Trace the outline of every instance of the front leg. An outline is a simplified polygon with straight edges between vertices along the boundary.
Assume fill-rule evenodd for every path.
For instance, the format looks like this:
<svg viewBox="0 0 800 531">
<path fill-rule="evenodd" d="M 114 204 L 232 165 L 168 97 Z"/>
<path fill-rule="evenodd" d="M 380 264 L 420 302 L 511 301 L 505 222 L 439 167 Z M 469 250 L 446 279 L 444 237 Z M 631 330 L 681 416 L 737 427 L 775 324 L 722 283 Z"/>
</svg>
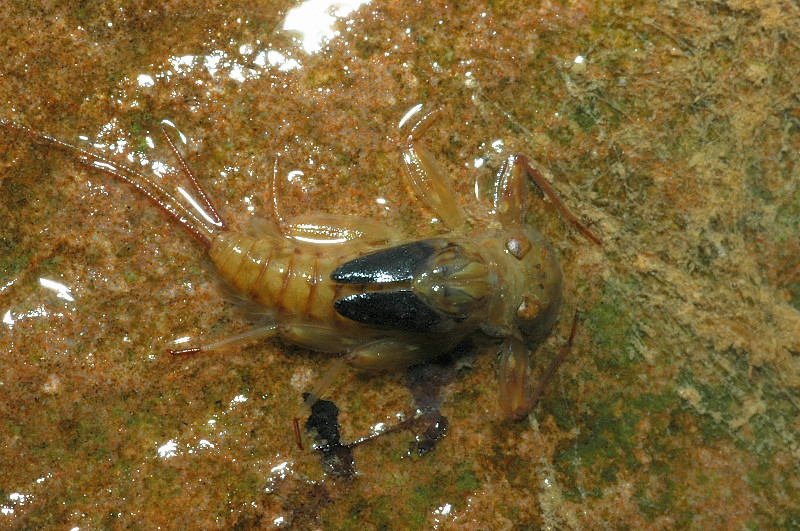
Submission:
<svg viewBox="0 0 800 531">
<path fill-rule="evenodd" d="M 549 365 L 537 384 L 531 391 L 529 387 L 529 362 L 530 352 L 521 339 L 514 337 L 507 337 L 504 342 L 498 371 L 499 389 L 501 407 L 506 417 L 517 420 L 525 418 L 541 396 L 545 388 L 554 375 L 559 366 L 563 363 L 572 346 L 577 327 L 579 315 L 576 310 L 568 340 L 561 348 L 558 354 Z"/>
<path fill-rule="evenodd" d="M 602 245 L 601 240 L 595 235 L 574 216 L 561 201 L 542 174 L 531 165 L 529 160 L 525 155 L 515 154 L 508 157 L 497 177 L 494 199 L 494 206 L 499 221 L 507 228 L 515 224 L 524 223 L 524 180 L 526 176 L 530 177 L 570 223 L 589 240 L 598 245 Z"/>
</svg>

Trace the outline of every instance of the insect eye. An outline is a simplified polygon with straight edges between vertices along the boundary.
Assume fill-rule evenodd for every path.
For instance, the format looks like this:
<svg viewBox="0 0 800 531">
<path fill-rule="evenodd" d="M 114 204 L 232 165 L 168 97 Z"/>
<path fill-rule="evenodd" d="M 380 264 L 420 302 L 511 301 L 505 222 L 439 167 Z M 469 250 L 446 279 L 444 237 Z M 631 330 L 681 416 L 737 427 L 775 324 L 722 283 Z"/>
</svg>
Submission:
<svg viewBox="0 0 800 531">
<path fill-rule="evenodd" d="M 506 250 L 519 260 L 521 260 L 530 250 L 532 246 L 529 240 L 523 237 L 513 237 L 508 239 L 505 243 Z"/>
</svg>

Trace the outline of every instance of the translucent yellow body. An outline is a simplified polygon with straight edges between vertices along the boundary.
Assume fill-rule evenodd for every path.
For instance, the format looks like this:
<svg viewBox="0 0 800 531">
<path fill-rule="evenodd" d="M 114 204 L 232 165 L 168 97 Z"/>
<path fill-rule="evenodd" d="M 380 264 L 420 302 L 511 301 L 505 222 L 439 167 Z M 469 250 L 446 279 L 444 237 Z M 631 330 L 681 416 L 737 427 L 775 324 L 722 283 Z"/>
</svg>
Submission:
<svg viewBox="0 0 800 531">
<path fill-rule="evenodd" d="M 446 224 L 447 234 L 427 240 L 403 242 L 392 231 L 365 222 L 321 215 L 310 215 L 303 224 L 285 222 L 275 207 L 272 226 L 256 237 L 228 229 L 165 131 L 165 136 L 194 187 L 198 200 L 188 207 L 150 178 L 92 153 L 6 120 L 0 124 L 32 136 L 36 140 L 70 150 L 84 164 L 129 183 L 202 242 L 222 277 L 240 293 L 259 305 L 268 316 L 267 323 L 241 335 L 173 353 L 184 353 L 218 349 L 246 341 L 275 335 L 318 351 L 344 353 L 346 362 L 360 368 L 402 367 L 439 356 L 455 347 L 466 335 L 478 330 L 504 339 L 500 365 L 500 396 L 505 413 L 516 418 L 526 415 L 533 403 L 527 380 L 530 348 L 547 336 L 556 319 L 561 300 L 562 279 L 555 253 L 539 232 L 526 224 L 524 204 L 526 176 L 534 179 L 576 227 L 593 241 L 600 242 L 570 215 L 524 156 L 511 155 L 497 177 L 494 198 L 495 219 L 491 230 L 469 219 L 452 193 L 444 170 L 416 139 L 430 124 L 433 112 L 419 121 L 408 136 L 403 158 L 407 176 L 422 201 Z M 320 382 L 309 400 L 315 400 L 338 372 L 332 369 Z M 343 236 L 343 244 L 308 243 L 309 237 L 324 240 L 332 235 Z M 273 199 L 277 199 L 277 187 L 273 181 Z"/>
</svg>

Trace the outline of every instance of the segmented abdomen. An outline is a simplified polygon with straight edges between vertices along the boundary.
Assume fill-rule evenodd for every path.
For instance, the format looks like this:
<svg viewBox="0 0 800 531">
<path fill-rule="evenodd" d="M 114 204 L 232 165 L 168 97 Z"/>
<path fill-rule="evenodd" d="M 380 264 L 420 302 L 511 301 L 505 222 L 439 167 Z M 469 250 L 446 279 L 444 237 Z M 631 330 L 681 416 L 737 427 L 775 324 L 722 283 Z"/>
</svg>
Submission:
<svg viewBox="0 0 800 531">
<path fill-rule="evenodd" d="M 330 279 L 330 273 L 342 262 L 339 258 L 312 248 L 307 249 L 299 247 L 291 240 L 284 238 L 256 238 L 231 231 L 219 233 L 213 241 L 209 254 L 223 277 L 242 293 L 269 310 L 274 310 L 284 315 L 329 323 L 341 321 L 334 309 L 333 302 L 339 295 L 337 287 Z"/>
</svg>

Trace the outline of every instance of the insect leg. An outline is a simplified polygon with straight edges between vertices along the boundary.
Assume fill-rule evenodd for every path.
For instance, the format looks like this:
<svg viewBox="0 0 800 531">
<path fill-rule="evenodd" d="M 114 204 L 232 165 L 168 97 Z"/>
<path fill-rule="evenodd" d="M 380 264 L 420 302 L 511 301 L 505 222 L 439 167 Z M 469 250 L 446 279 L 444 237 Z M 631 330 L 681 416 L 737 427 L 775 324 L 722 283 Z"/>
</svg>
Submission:
<svg viewBox="0 0 800 531">
<path fill-rule="evenodd" d="M 181 349 L 167 349 L 167 352 L 172 355 L 181 355 L 212 351 L 227 347 L 245 344 L 257 340 L 272 337 L 280 333 L 280 326 L 276 324 L 271 324 L 263 326 L 257 327 L 239 334 L 221 340 L 197 347 Z"/>
<path fill-rule="evenodd" d="M 258 340 L 279 336 L 288 342 L 320 352 L 343 352 L 357 344 L 354 340 L 348 340 L 338 331 L 332 327 L 308 323 L 291 323 L 287 324 L 269 323 L 221 340 L 197 347 L 176 350 L 168 349 L 169 354 L 178 355 L 212 351 L 234 346 L 246 344 Z"/>
<path fill-rule="evenodd" d="M 281 185 L 282 181 L 278 177 L 278 166 L 279 156 L 276 155 L 273 165 L 272 179 L 268 188 L 270 194 L 269 201 L 271 204 L 270 214 L 271 220 L 279 229 L 284 236 L 286 232 L 285 222 L 281 211 L 279 202 Z"/>
<path fill-rule="evenodd" d="M 403 156 L 404 165 L 407 176 L 419 196 L 451 230 L 459 229 L 465 225 L 466 218 L 449 185 L 449 181 L 446 170 L 440 165 L 429 151 L 419 144 L 417 137 L 423 134 L 433 122 L 439 113 L 438 109 L 426 115 L 413 127 L 407 138 L 407 144 Z"/>
<path fill-rule="evenodd" d="M 520 172 L 524 171 L 538 186 L 568 221 L 589 240 L 598 245 L 602 245 L 601 240 L 579 221 L 567 208 L 560 199 L 540 172 L 531 166 L 529 159 L 523 155 L 515 154 L 517 155 L 511 155 L 506 163 L 506 167 L 510 167 L 510 172 Z"/>
<path fill-rule="evenodd" d="M 384 224 L 356 217 L 321 213 L 312 213 L 286 219 L 284 224 L 285 236 L 305 242 L 317 244 L 343 244 L 357 241 L 360 251 L 364 250 L 363 245 L 379 245 L 400 239 L 400 235 L 397 230 Z"/>
<path fill-rule="evenodd" d="M 330 363 L 324 374 L 315 382 L 311 390 L 307 395 L 303 403 L 296 412 L 293 418 L 293 426 L 297 444 L 300 449 L 304 449 L 302 443 L 301 431 L 299 425 L 299 420 L 309 415 L 312 407 L 321 397 L 324 392 L 339 378 L 344 370 L 346 363 L 346 357 L 339 357 Z"/>
<path fill-rule="evenodd" d="M 525 176 L 523 169 L 516 161 L 516 156 L 510 156 L 504 163 L 497 177 L 493 201 L 495 211 L 498 219 L 505 228 L 524 223 L 525 212 L 523 203 L 525 196 L 524 180 Z"/>
<path fill-rule="evenodd" d="M 421 360 L 424 356 L 424 351 L 416 347 L 403 342 L 385 338 L 367 342 L 353 348 L 348 351 L 347 355 L 337 358 L 331 363 L 323 374 L 313 385 L 311 390 L 307 395 L 303 403 L 296 412 L 293 419 L 293 427 L 298 447 L 303 449 L 299 424 L 299 419 L 308 415 L 313 405 L 322 397 L 325 392 L 341 375 L 347 364 L 362 369 L 384 369 L 407 366 Z"/>
<path fill-rule="evenodd" d="M 499 370 L 500 399 L 502 410 L 507 417 L 515 419 L 524 419 L 536 403 L 558 368 L 566 358 L 572 346 L 577 327 L 579 314 L 576 310 L 568 340 L 561 348 L 558 354 L 549 365 L 533 390 L 529 392 L 529 359 L 530 353 L 522 340 L 512 337 L 507 338 L 504 343 Z"/>
<path fill-rule="evenodd" d="M 273 166 L 273 172 L 271 181 L 268 187 L 270 194 L 269 202 L 271 206 L 269 213 L 273 225 L 279 229 L 281 235 L 307 242 L 324 244 L 333 243 L 343 243 L 349 241 L 366 239 L 368 243 L 382 243 L 392 240 L 397 239 L 398 235 L 393 229 L 377 223 L 348 216 L 339 216 L 328 214 L 305 214 L 299 217 L 288 218 L 283 215 L 280 204 L 282 181 L 278 174 L 278 166 L 279 158 L 276 156 Z"/>
<path fill-rule="evenodd" d="M 523 418 L 529 411 L 525 409 L 530 373 L 530 352 L 521 339 L 513 336 L 507 336 L 503 344 L 498 371 L 498 377 L 501 409 L 506 417 L 516 419 Z"/>
<path fill-rule="evenodd" d="M 571 349 L 576 331 L 580 313 L 576 310 L 568 339 L 566 343 L 561 348 L 558 355 L 552 361 L 541 378 L 539 382 L 530 395 L 525 405 L 525 411 L 529 412 L 538 400 L 546 386 L 555 373 L 558 368 L 563 362 Z"/>
</svg>

